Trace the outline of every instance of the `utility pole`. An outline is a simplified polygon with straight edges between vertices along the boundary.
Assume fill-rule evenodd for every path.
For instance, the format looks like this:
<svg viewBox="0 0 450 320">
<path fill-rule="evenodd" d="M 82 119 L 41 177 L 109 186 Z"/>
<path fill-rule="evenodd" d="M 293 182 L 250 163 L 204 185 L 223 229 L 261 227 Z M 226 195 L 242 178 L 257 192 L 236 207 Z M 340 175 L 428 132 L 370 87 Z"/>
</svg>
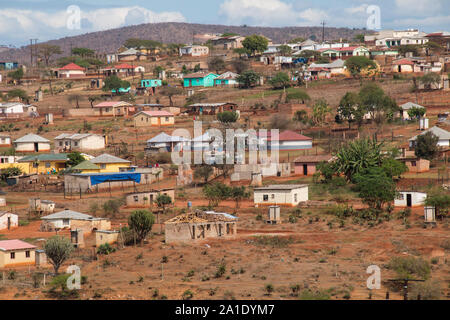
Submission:
<svg viewBox="0 0 450 320">
<path fill-rule="evenodd" d="M 324 43 L 324 39 L 325 29 L 326 22 L 324 21 L 321 22 L 322 28 L 322 44 Z"/>
</svg>

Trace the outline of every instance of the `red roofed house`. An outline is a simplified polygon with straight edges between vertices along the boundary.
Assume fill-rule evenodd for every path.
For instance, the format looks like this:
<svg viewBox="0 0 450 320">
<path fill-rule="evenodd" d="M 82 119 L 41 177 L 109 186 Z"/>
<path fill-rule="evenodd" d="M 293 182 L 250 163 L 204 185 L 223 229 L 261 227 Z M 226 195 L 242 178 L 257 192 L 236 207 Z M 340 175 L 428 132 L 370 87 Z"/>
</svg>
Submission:
<svg viewBox="0 0 450 320">
<path fill-rule="evenodd" d="M 57 71 L 57 77 L 60 78 L 67 78 L 84 77 L 85 75 L 85 68 L 79 66 L 74 63 L 70 63 L 59 69 Z"/>
<path fill-rule="evenodd" d="M 19 240 L 4 240 L 0 242 L 0 268 L 22 266 L 35 265 L 35 254 L 36 246 L 30 244 L 26 242 Z"/>
<path fill-rule="evenodd" d="M 414 62 L 409 59 L 403 58 L 404 59 L 397 60 L 392 63 L 392 71 L 396 73 L 410 73 L 414 72 Z"/>
<path fill-rule="evenodd" d="M 260 143 L 264 143 L 266 141 L 270 142 L 270 148 L 274 148 L 278 147 L 279 150 L 295 150 L 312 149 L 312 138 L 310 138 L 292 131 L 288 130 L 282 132 L 278 134 L 278 139 L 271 134 L 271 129 L 267 133 L 267 137 L 262 136 L 264 135 L 259 134 Z"/>
<path fill-rule="evenodd" d="M 134 120 L 135 127 L 152 126 L 163 126 L 174 125 L 175 121 L 174 120 L 174 114 L 163 110 L 156 110 L 154 111 L 142 111 L 138 113 L 133 116 Z"/>
<path fill-rule="evenodd" d="M 93 108 L 98 108 L 100 114 L 98 115 L 103 116 L 110 116 L 114 117 L 119 116 L 128 116 L 130 111 L 134 111 L 134 107 L 129 103 L 121 101 L 106 101 L 101 103 L 93 106 L 95 107 Z"/>
</svg>

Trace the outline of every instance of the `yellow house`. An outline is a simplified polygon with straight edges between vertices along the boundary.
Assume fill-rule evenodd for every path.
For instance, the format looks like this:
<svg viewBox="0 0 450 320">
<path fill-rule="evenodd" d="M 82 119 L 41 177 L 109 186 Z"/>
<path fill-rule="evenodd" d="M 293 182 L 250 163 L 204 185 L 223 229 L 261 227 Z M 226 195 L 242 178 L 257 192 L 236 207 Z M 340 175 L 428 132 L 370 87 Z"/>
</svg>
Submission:
<svg viewBox="0 0 450 320">
<path fill-rule="evenodd" d="M 39 174 L 47 174 L 59 171 L 65 169 L 68 158 L 66 153 L 61 153 L 57 154 L 38 154 L 26 156 L 20 159 L 17 164 L 12 164 L 12 166 L 16 166 L 20 167 L 25 174 L 30 174 L 34 173 Z"/>
<path fill-rule="evenodd" d="M 121 172 L 121 168 L 129 168 L 131 165 L 131 161 L 123 159 L 107 154 L 103 154 L 91 160 L 90 161 L 90 162 L 100 167 L 100 173 L 104 173 Z"/>
<path fill-rule="evenodd" d="M 36 246 L 35 246 L 23 241 L 15 239 L 16 240 L 6 240 L 0 241 L 0 268 L 22 266 L 35 265 L 35 256 Z"/>
<path fill-rule="evenodd" d="M 80 173 L 98 173 L 101 171 L 100 166 L 97 165 L 88 160 L 86 160 L 71 168 L 74 170 L 80 171 Z"/>
<path fill-rule="evenodd" d="M 138 113 L 133 116 L 134 120 L 135 127 L 150 126 L 165 126 L 174 125 L 175 121 L 174 114 L 163 110 L 159 110 L 155 111 L 142 111 Z"/>
</svg>

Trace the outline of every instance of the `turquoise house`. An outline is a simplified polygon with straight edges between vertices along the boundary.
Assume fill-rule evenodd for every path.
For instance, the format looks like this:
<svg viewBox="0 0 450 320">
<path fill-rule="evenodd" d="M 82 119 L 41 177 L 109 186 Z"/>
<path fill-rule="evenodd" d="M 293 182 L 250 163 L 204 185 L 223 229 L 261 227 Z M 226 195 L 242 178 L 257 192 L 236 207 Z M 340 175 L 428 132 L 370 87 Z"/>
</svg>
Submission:
<svg viewBox="0 0 450 320">
<path fill-rule="evenodd" d="M 162 80 L 158 79 L 145 79 L 141 80 L 141 87 L 148 88 L 152 88 L 162 86 Z"/>
<path fill-rule="evenodd" d="M 214 85 L 214 81 L 219 75 L 212 73 L 205 74 L 203 73 L 195 73 L 193 74 L 189 74 L 184 76 L 184 87 L 213 87 Z"/>
</svg>

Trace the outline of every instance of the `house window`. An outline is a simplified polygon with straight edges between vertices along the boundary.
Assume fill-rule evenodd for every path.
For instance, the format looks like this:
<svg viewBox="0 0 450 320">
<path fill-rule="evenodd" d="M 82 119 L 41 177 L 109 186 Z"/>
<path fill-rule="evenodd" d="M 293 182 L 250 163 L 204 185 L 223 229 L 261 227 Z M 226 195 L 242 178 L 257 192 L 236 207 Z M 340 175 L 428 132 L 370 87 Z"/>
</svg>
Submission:
<svg viewBox="0 0 450 320">
<path fill-rule="evenodd" d="M 70 221 L 69 219 L 63 219 L 63 225 L 69 225 Z"/>
<path fill-rule="evenodd" d="M 137 202 L 139 201 L 137 194 L 135 197 L 134 195 L 134 201 Z"/>
<path fill-rule="evenodd" d="M 78 146 L 78 142 L 74 142 L 74 146 Z"/>
<path fill-rule="evenodd" d="M 26 251 L 25 254 L 26 258 L 30 258 L 30 251 Z"/>
<path fill-rule="evenodd" d="M 169 121 L 169 117 L 165 117 L 165 121 Z"/>
<path fill-rule="evenodd" d="M 401 193 L 397 195 L 399 196 L 396 197 L 397 200 L 404 200 L 404 194 Z"/>
<path fill-rule="evenodd" d="M 63 142 L 61 140 L 59 143 L 59 146 L 62 146 L 63 144 Z"/>
<path fill-rule="evenodd" d="M 34 162 L 33 164 L 33 168 L 38 168 L 39 167 L 39 163 L 38 162 Z"/>
<path fill-rule="evenodd" d="M 100 164 L 100 168 L 102 169 L 106 169 L 106 164 Z"/>
<path fill-rule="evenodd" d="M 15 252 L 11 252 L 10 255 L 10 259 L 15 259 Z"/>
<path fill-rule="evenodd" d="M 416 162 L 417 161 L 411 161 L 411 166 L 415 167 L 417 165 Z"/>
<path fill-rule="evenodd" d="M 266 195 L 263 195 L 263 201 L 268 201 L 268 197 L 270 196 Z"/>
<path fill-rule="evenodd" d="M 45 165 L 46 168 L 50 168 L 51 167 L 51 163 L 50 162 L 46 162 Z"/>
<path fill-rule="evenodd" d="M 297 194 L 294 194 L 294 202 L 297 202 Z"/>
<path fill-rule="evenodd" d="M 274 199 L 275 198 L 275 194 L 271 194 L 271 199 Z"/>
</svg>

